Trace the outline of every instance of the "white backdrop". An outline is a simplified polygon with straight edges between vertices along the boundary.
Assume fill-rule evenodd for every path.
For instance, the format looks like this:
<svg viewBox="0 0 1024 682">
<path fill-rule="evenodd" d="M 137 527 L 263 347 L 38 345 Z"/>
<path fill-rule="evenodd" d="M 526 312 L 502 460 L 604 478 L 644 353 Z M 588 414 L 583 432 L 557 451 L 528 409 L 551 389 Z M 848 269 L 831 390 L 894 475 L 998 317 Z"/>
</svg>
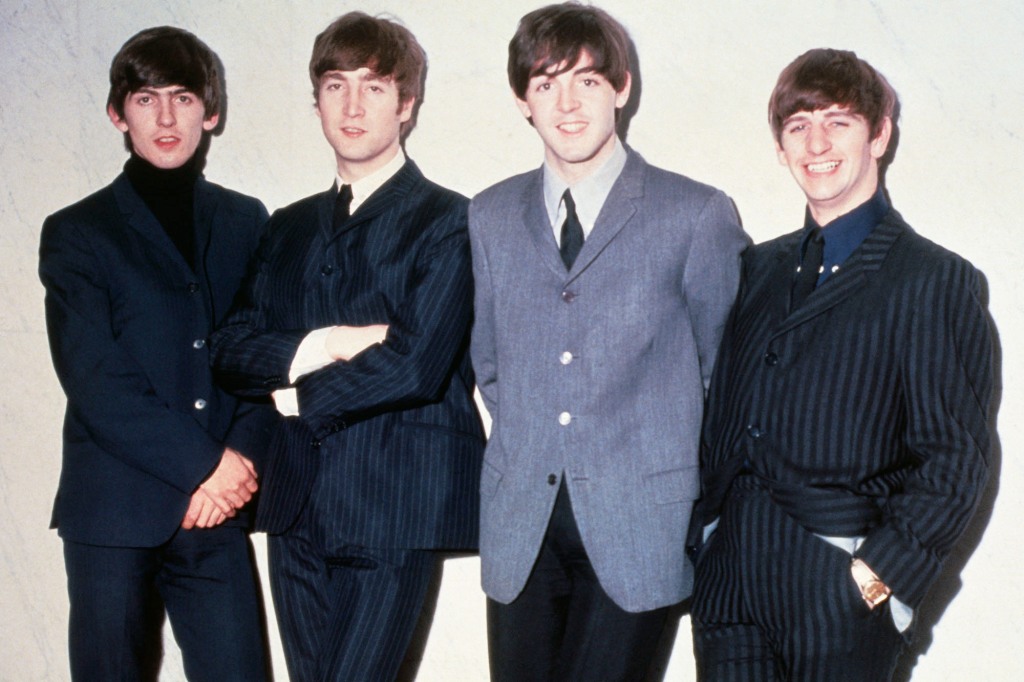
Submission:
<svg viewBox="0 0 1024 682">
<path fill-rule="evenodd" d="M 170 23 L 193 31 L 218 52 L 226 67 L 230 104 L 225 134 L 214 141 L 206 173 L 211 180 L 262 198 L 270 210 L 329 186 L 334 163 L 313 111 L 306 66 L 313 38 L 335 16 L 351 9 L 395 13 L 414 31 L 430 57 L 425 103 L 407 149 L 428 176 L 469 196 L 504 177 L 540 164 L 541 144 L 515 108 L 505 79 L 505 48 L 520 16 L 539 5 L 532 1 L 408 0 L 349 2 L 246 0 L 159 0 L 133 1 L 0 0 L 0 373 L 6 380 L 0 403 L 0 680 L 66 680 L 66 600 L 60 541 L 46 526 L 58 475 L 63 399 L 46 350 L 41 288 L 35 273 L 39 226 L 45 216 L 106 184 L 118 173 L 126 155 L 104 112 L 109 61 L 126 38 L 145 27 Z M 785 169 L 777 164 L 765 116 L 767 98 L 780 69 L 807 48 L 823 46 L 853 49 L 885 73 L 903 99 L 902 141 L 887 182 L 895 205 L 918 231 L 969 258 L 987 274 L 1000 344 L 998 485 L 993 485 L 969 538 L 941 588 L 949 608 L 932 609 L 931 644 L 913 672 L 914 681 L 1020 679 L 1020 640 L 1024 632 L 1024 585 L 1021 564 L 1024 471 L 1014 454 L 1024 445 L 1024 355 L 1024 289 L 1018 266 L 1024 258 L 1020 228 L 1024 151 L 1024 6 L 1017 0 L 965 4 L 956 0 L 709 2 L 607 0 L 601 5 L 628 26 L 639 53 L 640 103 L 627 140 L 651 162 L 722 188 L 735 199 L 747 230 L 757 242 L 795 228 L 802 221 L 803 197 Z M 484 612 L 476 558 L 448 560 L 433 625 L 418 680 L 486 680 Z M 684 616 L 666 678 L 693 680 L 688 619 Z M 173 642 L 168 644 L 163 680 L 183 679 Z M 278 647 L 274 644 L 277 679 L 287 679 Z"/>
</svg>

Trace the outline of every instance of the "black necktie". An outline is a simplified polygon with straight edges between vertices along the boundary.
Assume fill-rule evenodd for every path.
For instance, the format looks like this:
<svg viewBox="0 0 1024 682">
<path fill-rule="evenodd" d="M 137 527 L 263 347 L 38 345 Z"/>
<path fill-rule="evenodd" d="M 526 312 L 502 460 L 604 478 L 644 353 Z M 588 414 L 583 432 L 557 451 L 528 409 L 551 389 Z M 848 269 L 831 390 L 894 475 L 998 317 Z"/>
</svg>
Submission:
<svg viewBox="0 0 1024 682">
<path fill-rule="evenodd" d="M 352 193 L 351 185 L 343 183 L 337 195 L 334 210 L 332 227 L 336 230 L 342 226 L 350 218 L 350 207 L 353 196 Z"/>
<path fill-rule="evenodd" d="M 824 237 L 821 228 L 816 227 L 811 230 L 801 264 L 794 282 L 791 294 L 791 310 L 795 310 L 805 299 L 815 287 L 818 279 L 823 258 Z"/>
<path fill-rule="evenodd" d="M 573 264 L 581 249 L 584 242 L 584 236 L 582 226 L 577 215 L 575 203 L 568 188 L 563 195 L 563 199 L 566 209 L 566 218 L 561 229 L 561 239 L 560 254 L 567 270 L 571 269 Z"/>
</svg>

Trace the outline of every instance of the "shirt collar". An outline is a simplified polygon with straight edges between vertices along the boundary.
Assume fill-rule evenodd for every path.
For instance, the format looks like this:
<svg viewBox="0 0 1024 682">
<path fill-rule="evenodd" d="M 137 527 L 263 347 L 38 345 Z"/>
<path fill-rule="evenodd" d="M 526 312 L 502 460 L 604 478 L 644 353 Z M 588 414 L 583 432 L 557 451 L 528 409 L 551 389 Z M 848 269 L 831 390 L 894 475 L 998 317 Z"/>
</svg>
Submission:
<svg viewBox="0 0 1024 682">
<path fill-rule="evenodd" d="M 370 174 L 352 183 L 348 183 L 337 173 L 336 178 L 337 187 L 339 191 L 343 184 L 350 184 L 353 196 L 349 211 L 350 215 L 355 213 L 359 206 L 363 204 L 370 196 L 400 170 L 407 160 L 403 150 L 400 147 L 395 156 L 382 167 Z"/>
<path fill-rule="evenodd" d="M 572 186 L 568 185 L 545 160 L 543 168 L 543 187 L 545 207 L 558 242 L 561 226 L 566 213 L 562 200 L 562 196 L 567 188 L 571 189 L 578 216 L 585 235 L 589 236 L 604 203 L 614 184 L 626 164 L 627 154 L 620 140 L 616 136 L 613 152 L 603 165 L 593 173 Z"/>
<path fill-rule="evenodd" d="M 818 226 L 808 208 L 805 213 L 804 232 L 801 242 L 801 255 L 804 251 L 811 229 L 821 227 L 824 240 L 822 272 L 819 284 L 831 274 L 837 272 L 850 255 L 854 252 L 889 211 L 889 205 L 880 186 L 871 198 L 849 212 L 833 220 L 825 226 Z"/>
</svg>

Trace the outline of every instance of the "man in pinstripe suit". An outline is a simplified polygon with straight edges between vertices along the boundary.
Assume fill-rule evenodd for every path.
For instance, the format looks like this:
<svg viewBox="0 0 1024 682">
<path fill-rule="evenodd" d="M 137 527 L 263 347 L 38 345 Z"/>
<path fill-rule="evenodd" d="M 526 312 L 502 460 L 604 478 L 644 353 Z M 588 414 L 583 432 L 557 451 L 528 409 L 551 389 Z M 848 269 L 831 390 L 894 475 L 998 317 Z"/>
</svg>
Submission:
<svg viewBox="0 0 1024 682">
<path fill-rule="evenodd" d="M 912 635 L 916 610 L 973 511 L 987 475 L 992 344 L 982 297 L 982 275 L 963 259 L 916 234 L 890 205 L 880 179 L 896 148 L 897 97 L 883 76 L 852 53 L 818 48 L 801 56 L 783 71 L 770 100 L 769 113 L 779 156 L 808 197 L 804 229 L 747 250 L 741 289 L 724 338 L 711 387 L 702 454 L 702 499 L 695 511 L 692 539 L 705 542 L 697 557 L 692 613 L 698 672 L 703 680 L 889 680 L 903 645 Z"/>
<path fill-rule="evenodd" d="M 412 127 L 420 97 L 426 57 L 411 32 L 396 23 L 354 11 L 339 18 L 316 38 L 310 65 L 317 114 L 337 160 L 337 186 L 275 212 L 247 284 L 227 324 L 214 340 L 215 363 L 224 381 L 242 393 L 270 393 L 286 420 L 272 448 L 278 454 L 266 471 L 256 526 L 268 531 L 272 589 L 291 680 L 394 680 L 414 629 L 435 564 L 435 549 L 475 549 L 478 531 L 478 492 L 484 433 L 472 398 L 473 380 L 467 353 L 472 297 L 466 199 L 428 181 L 402 151 L 401 142 Z"/>
</svg>

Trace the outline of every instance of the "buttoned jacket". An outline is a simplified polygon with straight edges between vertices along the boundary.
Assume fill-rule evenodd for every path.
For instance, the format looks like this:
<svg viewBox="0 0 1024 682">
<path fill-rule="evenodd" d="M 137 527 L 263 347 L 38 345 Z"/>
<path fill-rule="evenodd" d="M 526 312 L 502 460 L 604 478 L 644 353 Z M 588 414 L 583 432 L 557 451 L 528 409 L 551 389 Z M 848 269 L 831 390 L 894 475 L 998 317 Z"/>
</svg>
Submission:
<svg viewBox="0 0 1024 682">
<path fill-rule="evenodd" d="M 992 388 L 992 338 L 982 299 L 982 276 L 967 261 L 916 234 L 894 209 L 877 225 L 857 250 L 796 309 L 790 310 L 789 297 L 801 233 L 796 232 L 750 248 L 744 258 L 743 284 L 722 347 L 709 398 L 702 461 L 705 497 L 697 511 L 703 524 L 716 516 L 737 469 L 744 466 L 767 486 L 776 502 L 809 531 L 823 536 L 867 536 L 857 552 L 904 603 L 916 608 L 939 572 L 943 561 L 970 518 L 985 482 L 990 444 L 988 414 Z"/>
<path fill-rule="evenodd" d="M 698 492 L 697 451 L 705 387 L 711 375 L 722 330 L 738 284 L 739 254 L 747 243 L 729 199 L 720 191 L 650 165 L 630 150 L 624 169 L 614 184 L 572 269 L 565 270 L 544 205 L 542 169 L 511 178 L 475 196 L 469 214 L 476 292 L 472 355 L 480 389 L 493 421 L 481 482 L 481 552 L 484 589 L 490 597 L 507 604 L 521 592 L 537 556 L 561 479 L 565 478 L 583 543 L 603 588 L 616 603 L 632 612 L 679 602 L 692 590 L 692 569 L 684 553 L 686 527 Z"/>
<path fill-rule="evenodd" d="M 473 377 L 467 353 L 473 302 L 465 198 L 428 181 L 411 160 L 364 202 L 342 226 L 332 227 L 336 189 L 304 199 L 273 214 L 253 270 L 226 325 L 214 337 L 214 362 L 220 378 L 236 392 L 261 396 L 289 385 L 290 366 L 301 341 L 311 330 L 337 325 L 387 324 L 387 338 L 345 362 L 335 362 L 295 381 L 300 415 L 286 419 L 271 447 L 273 453 L 259 503 L 257 527 L 275 534 L 287 531 L 307 504 L 315 504 L 315 522 L 333 546 L 347 543 L 380 548 L 476 548 L 479 504 L 476 492 L 483 447 L 483 430 L 473 399 Z"/>
<path fill-rule="evenodd" d="M 53 362 L 67 399 L 63 436 L 63 462 L 52 522 L 64 539 L 95 545 L 149 547 L 164 543 L 179 528 L 193 492 L 218 464 L 226 444 L 257 460 L 268 433 L 267 414 L 251 406 L 240 407 L 237 400 L 214 384 L 209 365 L 208 336 L 228 312 L 268 215 L 260 202 L 199 178 L 195 188 L 196 270 L 191 268 L 124 174 L 109 186 L 47 218 L 42 229 L 39 273 L 46 290 L 46 320 Z"/>
</svg>

